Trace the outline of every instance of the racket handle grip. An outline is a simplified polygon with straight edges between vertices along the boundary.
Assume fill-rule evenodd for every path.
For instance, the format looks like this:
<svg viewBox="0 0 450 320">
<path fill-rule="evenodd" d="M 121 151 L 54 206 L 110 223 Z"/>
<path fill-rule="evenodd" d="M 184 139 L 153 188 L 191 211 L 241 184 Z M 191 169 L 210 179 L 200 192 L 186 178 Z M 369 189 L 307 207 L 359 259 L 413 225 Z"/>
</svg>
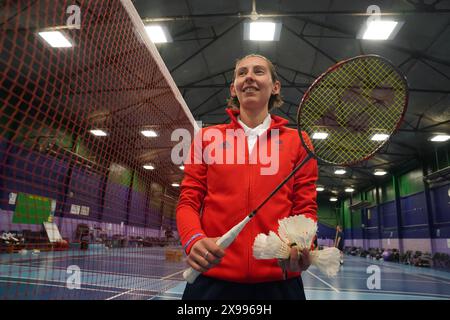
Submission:
<svg viewBox="0 0 450 320">
<path fill-rule="evenodd" d="M 246 218 L 236 225 L 221 237 L 217 240 L 216 244 L 223 249 L 225 249 L 231 245 L 231 244 L 235 239 L 251 218 L 247 216 Z M 197 271 L 192 268 L 189 268 L 184 271 L 183 276 L 186 281 L 191 284 L 192 284 L 201 273 Z"/>
</svg>

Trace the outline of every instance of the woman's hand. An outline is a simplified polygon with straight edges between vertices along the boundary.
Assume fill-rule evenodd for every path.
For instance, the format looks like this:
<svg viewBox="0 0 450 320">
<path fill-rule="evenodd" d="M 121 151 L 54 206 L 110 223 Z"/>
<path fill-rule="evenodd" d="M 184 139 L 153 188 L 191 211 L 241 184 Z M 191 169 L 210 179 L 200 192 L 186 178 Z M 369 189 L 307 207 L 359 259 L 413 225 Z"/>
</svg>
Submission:
<svg viewBox="0 0 450 320">
<path fill-rule="evenodd" d="M 290 249 L 290 258 L 285 260 L 279 260 L 280 265 L 283 270 L 293 272 L 299 272 L 307 270 L 311 264 L 311 260 L 308 248 L 300 251 L 295 246 Z"/>
<path fill-rule="evenodd" d="M 219 238 L 204 238 L 198 241 L 193 245 L 189 254 L 187 258 L 187 262 L 189 266 L 193 268 L 193 269 L 202 273 L 221 262 L 221 259 L 225 254 L 224 250 L 217 245 L 216 242 Z"/>
</svg>

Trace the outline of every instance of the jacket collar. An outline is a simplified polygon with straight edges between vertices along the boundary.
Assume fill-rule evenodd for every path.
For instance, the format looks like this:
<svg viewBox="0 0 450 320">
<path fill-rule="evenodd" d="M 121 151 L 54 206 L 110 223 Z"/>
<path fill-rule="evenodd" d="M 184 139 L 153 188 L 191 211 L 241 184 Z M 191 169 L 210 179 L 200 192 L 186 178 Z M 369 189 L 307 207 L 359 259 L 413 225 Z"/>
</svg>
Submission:
<svg viewBox="0 0 450 320">
<path fill-rule="evenodd" d="M 240 113 L 241 112 L 237 109 L 231 108 L 227 108 L 226 111 L 230 118 L 231 119 L 230 126 L 235 127 L 242 128 L 242 127 L 239 123 L 237 117 Z M 270 114 L 272 120 L 269 129 L 273 129 L 280 128 L 285 125 L 286 125 L 290 122 L 289 121 L 281 117 L 274 115 Z"/>
</svg>

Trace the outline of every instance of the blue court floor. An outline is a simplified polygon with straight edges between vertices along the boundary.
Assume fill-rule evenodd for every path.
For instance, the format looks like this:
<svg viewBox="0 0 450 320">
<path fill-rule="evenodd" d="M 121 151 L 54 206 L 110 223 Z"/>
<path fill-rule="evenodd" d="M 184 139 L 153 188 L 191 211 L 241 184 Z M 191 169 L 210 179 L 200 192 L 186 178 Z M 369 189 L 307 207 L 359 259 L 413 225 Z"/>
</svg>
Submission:
<svg viewBox="0 0 450 320">
<path fill-rule="evenodd" d="M 0 299 L 51 300 L 57 299 L 108 300 L 176 300 L 180 299 L 186 284 L 181 275 L 186 266 L 184 262 L 169 262 L 165 260 L 165 248 L 125 248 L 79 251 L 52 252 L 22 255 L 18 254 L 0 254 Z M 407 266 L 389 262 L 381 262 L 353 256 L 345 256 L 345 261 L 336 278 L 328 278 L 312 267 L 302 274 L 307 300 L 423 300 L 450 299 L 450 272 Z M 69 266 L 78 266 L 80 270 L 80 288 L 68 289 L 75 284 L 70 280 L 72 273 L 67 271 Z M 371 290 L 368 285 L 368 278 L 374 275 L 370 271 L 374 266 L 379 267 L 379 286 Z M 369 280 L 369 285 L 374 282 Z"/>
</svg>

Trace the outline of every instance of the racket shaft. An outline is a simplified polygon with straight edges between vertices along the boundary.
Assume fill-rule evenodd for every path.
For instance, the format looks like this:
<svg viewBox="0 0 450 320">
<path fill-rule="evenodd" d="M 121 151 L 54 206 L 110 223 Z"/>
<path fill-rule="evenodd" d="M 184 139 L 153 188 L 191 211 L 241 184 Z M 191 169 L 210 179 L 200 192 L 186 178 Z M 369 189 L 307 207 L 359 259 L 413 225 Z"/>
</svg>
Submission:
<svg viewBox="0 0 450 320">
<path fill-rule="evenodd" d="M 236 225 L 216 241 L 217 245 L 223 249 L 225 249 L 231 245 L 231 244 L 249 221 L 252 219 L 248 216 Z M 195 280 L 200 274 L 201 273 L 197 271 L 192 268 L 189 268 L 184 271 L 183 276 L 185 280 L 189 283 L 193 283 Z"/>
</svg>

